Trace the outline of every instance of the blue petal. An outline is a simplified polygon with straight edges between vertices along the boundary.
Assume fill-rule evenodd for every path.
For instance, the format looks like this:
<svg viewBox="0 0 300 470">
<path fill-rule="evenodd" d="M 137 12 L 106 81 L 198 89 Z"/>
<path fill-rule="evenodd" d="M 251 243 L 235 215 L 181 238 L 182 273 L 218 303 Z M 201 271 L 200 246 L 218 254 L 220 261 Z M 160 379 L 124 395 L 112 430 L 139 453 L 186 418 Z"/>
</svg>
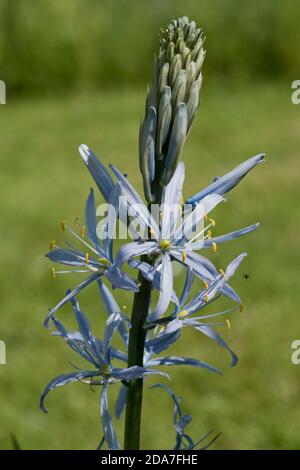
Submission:
<svg viewBox="0 0 300 470">
<path fill-rule="evenodd" d="M 233 367 L 237 364 L 238 360 L 238 358 L 234 352 L 229 348 L 227 344 L 218 333 L 208 326 L 207 325 L 199 324 L 199 326 L 195 326 L 194 328 L 199 331 L 213 340 L 219 345 L 227 350 L 231 355 L 232 360 L 231 365 L 231 367 Z"/>
<path fill-rule="evenodd" d="M 159 236 L 159 229 L 157 224 L 145 205 L 143 201 L 139 195 L 132 186 L 127 179 L 117 168 L 110 164 L 110 167 L 114 173 L 121 187 L 124 194 L 128 200 L 129 208 L 131 207 L 136 210 L 134 212 L 140 222 L 142 227 L 147 227 L 151 228 L 154 232 L 157 240 Z"/>
<path fill-rule="evenodd" d="M 103 244 L 105 253 L 108 259 L 112 260 L 112 248 L 115 230 L 118 212 L 119 210 L 119 203 L 120 199 L 121 191 L 119 184 L 117 184 L 114 189 L 111 193 L 109 197 L 108 202 L 109 206 L 106 218 L 103 225 L 103 230 L 106 235 Z"/>
<path fill-rule="evenodd" d="M 234 239 L 247 234 L 250 233 L 255 230 L 259 227 L 259 223 L 258 223 L 251 225 L 239 230 L 228 233 L 227 234 L 216 237 L 209 239 L 204 240 L 199 243 L 192 243 L 188 246 L 192 249 L 197 250 L 197 249 L 209 247 L 214 243 L 218 244 L 233 240 Z"/>
<path fill-rule="evenodd" d="M 236 270 L 239 266 L 242 261 L 247 255 L 247 253 L 242 253 L 237 257 L 227 266 L 225 274 L 226 279 L 228 280 L 234 275 Z"/>
<path fill-rule="evenodd" d="M 71 300 L 73 310 L 75 315 L 79 330 L 93 355 L 96 359 L 96 361 L 100 368 L 104 363 L 103 358 L 100 356 L 96 341 L 91 331 L 90 325 L 88 320 L 84 313 L 80 309 L 79 304 L 75 296 Z"/>
<path fill-rule="evenodd" d="M 164 254 L 162 257 L 161 278 L 160 281 L 160 289 L 158 302 L 153 312 L 149 316 L 147 320 L 150 322 L 152 322 L 156 320 L 162 315 L 166 312 L 170 303 L 173 290 L 173 279 L 172 262 L 168 254 Z"/>
<path fill-rule="evenodd" d="M 109 316 L 117 312 L 121 314 L 121 311 L 118 304 L 109 289 L 105 286 L 101 280 L 102 279 L 98 279 L 98 284 L 103 305 L 108 316 Z M 124 319 L 123 320 L 120 324 L 119 323 L 118 330 L 124 342 L 126 346 L 128 342 L 128 332 L 126 323 Z"/>
<path fill-rule="evenodd" d="M 129 266 L 134 269 L 138 269 L 148 281 L 150 281 L 155 289 L 159 290 L 160 286 L 160 273 L 157 268 L 145 262 L 133 259 L 132 259 L 128 261 Z"/>
<path fill-rule="evenodd" d="M 192 358 L 188 358 L 176 356 L 171 356 L 167 357 L 160 357 L 152 359 L 151 360 L 151 365 L 164 365 L 168 366 L 177 365 L 189 365 L 201 368 L 204 368 L 211 371 L 220 374 L 218 375 L 223 375 L 220 371 L 212 366 L 211 366 L 205 362 Z"/>
<path fill-rule="evenodd" d="M 72 250 L 67 250 L 59 248 L 56 248 L 45 255 L 51 260 L 57 263 L 73 266 L 85 266 L 86 262 L 84 256 Z"/>
<path fill-rule="evenodd" d="M 114 313 L 109 316 L 106 322 L 106 326 L 104 335 L 103 348 L 103 353 L 105 358 L 105 362 L 106 364 L 110 364 L 110 346 L 114 332 L 118 327 L 122 321 L 122 317 L 121 317 L 120 313 L 116 312 L 118 313 Z"/>
<path fill-rule="evenodd" d="M 61 375 L 51 380 L 45 388 L 41 396 L 40 401 L 40 407 L 43 412 L 47 414 L 47 410 L 44 404 L 44 401 L 49 392 L 58 387 L 68 384 L 68 383 L 99 375 L 99 371 L 80 371 Z"/>
<path fill-rule="evenodd" d="M 100 191 L 105 199 L 108 200 L 110 194 L 114 187 L 115 186 L 111 176 L 105 167 L 90 149 L 83 143 L 79 148 L 80 154 L 85 164 L 90 172 Z"/>
<path fill-rule="evenodd" d="M 138 269 L 147 280 L 151 282 L 153 287 L 157 290 L 160 290 L 161 274 L 159 270 L 160 264 L 156 266 L 153 266 L 145 262 L 133 259 L 131 259 L 128 263 L 130 267 L 134 269 Z M 177 306 L 179 305 L 179 301 L 176 294 L 174 290 L 173 289 L 171 297 L 171 301 Z"/>
<path fill-rule="evenodd" d="M 113 287 L 113 288 L 117 288 L 125 290 L 137 292 L 139 289 L 135 280 L 131 278 L 128 274 L 115 267 L 115 264 L 105 271 L 105 276 L 109 281 Z"/>
<path fill-rule="evenodd" d="M 242 302 L 239 296 L 229 284 L 225 283 L 221 289 L 220 290 L 221 293 L 229 298 L 240 305 L 242 304 Z"/>
<path fill-rule="evenodd" d="M 178 450 L 184 448 L 191 448 L 194 444 L 192 438 L 188 435 L 184 433 L 185 427 L 190 423 L 192 419 L 190 415 L 183 415 L 180 406 L 179 402 L 179 398 L 173 393 L 171 389 L 163 384 L 157 384 L 149 388 L 161 388 L 167 392 L 170 396 L 174 404 L 173 423 L 176 433 L 176 444 L 173 450 Z M 184 446 L 184 438 L 187 442 L 187 446 Z"/>
<path fill-rule="evenodd" d="M 180 335 L 180 332 L 178 328 L 176 330 L 169 333 L 159 335 L 158 337 L 149 340 L 145 342 L 145 347 L 149 353 L 154 354 L 159 354 L 167 349 L 173 344 L 176 342 Z"/>
<path fill-rule="evenodd" d="M 53 316 L 63 305 L 69 301 L 82 290 L 94 281 L 99 278 L 102 274 L 98 272 L 93 274 L 85 280 L 74 289 L 67 294 L 55 307 L 50 310 L 44 322 L 44 326 L 48 328 L 50 320 Z"/>
<path fill-rule="evenodd" d="M 115 412 L 117 419 L 121 419 L 120 418 L 125 408 L 126 402 L 127 397 L 128 387 L 122 384 L 120 387 L 118 395 L 115 406 Z"/>
<path fill-rule="evenodd" d="M 169 184 L 165 186 L 163 192 L 161 209 L 163 213 L 161 228 L 161 239 L 172 239 L 178 218 L 181 213 L 181 207 L 182 189 L 185 176 L 185 167 L 183 162 L 179 162 L 177 166 L 176 170 Z"/>
<path fill-rule="evenodd" d="M 68 332 L 64 327 L 60 321 L 54 317 L 52 319 L 55 326 L 57 330 L 56 334 L 58 334 L 64 338 L 67 343 L 73 350 L 79 354 L 86 360 L 92 364 L 96 367 L 99 367 L 99 364 L 95 360 L 92 355 L 87 352 L 85 346 L 85 342 L 83 336 L 78 332 Z"/>
<path fill-rule="evenodd" d="M 206 188 L 193 196 L 187 199 L 187 204 L 194 204 L 198 202 L 207 195 L 212 193 L 216 193 L 221 195 L 225 194 L 236 186 L 249 171 L 264 160 L 265 154 L 260 154 L 247 160 L 240 165 L 235 168 L 230 172 L 221 177 L 216 180 Z"/>
<path fill-rule="evenodd" d="M 88 238 L 92 241 L 100 255 L 101 256 L 105 257 L 105 254 L 99 243 L 99 239 L 97 235 L 97 228 L 98 222 L 96 216 L 96 210 L 94 192 L 91 187 L 89 195 L 87 199 L 85 211 L 85 217 L 86 221 L 87 231 Z"/>
<path fill-rule="evenodd" d="M 132 258 L 146 253 L 150 253 L 158 247 L 157 243 L 153 241 L 146 242 L 141 241 L 139 242 L 133 242 L 123 245 L 116 255 L 114 265 L 116 267 L 120 267 L 126 262 Z"/>
<path fill-rule="evenodd" d="M 184 304 L 190 292 L 194 279 L 194 274 L 192 270 L 188 268 L 186 271 L 185 283 L 179 300 L 181 306 Z"/>
<path fill-rule="evenodd" d="M 202 279 L 209 281 L 213 281 L 218 274 L 218 272 L 213 264 L 207 259 L 201 255 L 197 253 L 190 250 L 186 251 L 186 258 L 184 262 L 182 259 L 182 251 L 175 249 L 171 249 L 170 254 L 181 263 L 187 266 L 197 275 Z"/>
<path fill-rule="evenodd" d="M 131 366 L 133 367 L 125 368 L 113 368 L 111 372 L 111 376 L 116 379 L 130 381 L 135 380 L 139 378 L 141 378 L 147 375 L 161 375 L 167 377 L 168 377 L 168 374 L 161 372 L 162 371 L 152 369 L 145 367 L 135 366 Z"/>
<path fill-rule="evenodd" d="M 106 380 L 103 385 L 102 390 L 100 402 L 100 414 L 101 414 L 103 430 L 109 449 L 116 450 L 120 449 L 120 447 L 113 425 L 112 419 L 109 410 L 108 405 L 107 390 L 108 384 Z"/>
</svg>

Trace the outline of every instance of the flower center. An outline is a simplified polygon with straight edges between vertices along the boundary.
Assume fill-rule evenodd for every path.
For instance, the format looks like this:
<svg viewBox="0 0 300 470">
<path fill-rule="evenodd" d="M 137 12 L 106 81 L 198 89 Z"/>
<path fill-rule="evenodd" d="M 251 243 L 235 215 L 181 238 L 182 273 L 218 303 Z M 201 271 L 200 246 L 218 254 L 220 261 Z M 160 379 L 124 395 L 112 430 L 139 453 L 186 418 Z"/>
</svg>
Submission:
<svg viewBox="0 0 300 470">
<path fill-rule="evenodd" d="M 160 241 L 159 247 L 163 250 L 165 250 L 169 248 L 170 246 L 170 241 L 168 240 L 164 239 Z"/>
</svg>

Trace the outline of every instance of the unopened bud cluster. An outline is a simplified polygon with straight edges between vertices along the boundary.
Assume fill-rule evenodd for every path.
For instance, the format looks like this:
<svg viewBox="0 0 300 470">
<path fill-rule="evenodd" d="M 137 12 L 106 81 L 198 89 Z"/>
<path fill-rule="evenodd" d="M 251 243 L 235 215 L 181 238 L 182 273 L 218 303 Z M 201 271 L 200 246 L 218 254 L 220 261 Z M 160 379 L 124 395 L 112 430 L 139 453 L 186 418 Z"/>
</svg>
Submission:
<svg viewBox="0 0 300 470">
<path fill-rule="evenodd" d="M 198 28 L 195 22 L 184 17 L 173 21 L 162 33 L 159 55 L 155 60 L 152 84 L 147 96 L 145 114 L 140 130 L 139 146 L 140 162 L 140 167 L 143 178 L 145 195 L 148 202 L 155 202 L 157 188 L 161 188 L 169 183 L 174 173 L 183 148 L 184 143 L 199 105 L 199 95 L 202 82 L 201 70 L 205 55 L 202 30 Z"/>
</svg>

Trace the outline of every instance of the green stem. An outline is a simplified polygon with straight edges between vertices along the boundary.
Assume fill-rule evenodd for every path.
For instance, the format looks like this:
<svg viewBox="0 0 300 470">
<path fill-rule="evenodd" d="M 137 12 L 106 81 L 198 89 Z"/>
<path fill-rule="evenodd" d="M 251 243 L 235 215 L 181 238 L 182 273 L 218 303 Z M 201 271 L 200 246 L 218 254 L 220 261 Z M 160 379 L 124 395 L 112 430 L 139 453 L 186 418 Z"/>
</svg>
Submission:
<svg viewBox="0 0 300 470">
<path fill-rule="evenodd" d="M 131 322 L 128 351 L 128 367 L 136 365 L 143 366 L 144 347 L 146 335 L 146 330 L 143 328 L 150 304 L 152 284 L 139 274 L 140 290 L 135 294 L 132 313 Z M 138 450 L 140 446 L 140 432 L 141 416 L 143 392 L 143 379 L 138 379 L 129 383 L 126 404 L 125 430 L 124 447 L 125 450 Z"/>
<path fill-rule="evenodd" d="M 139 271 L 138 281 L 140 286 L 139 292 L 135 293 L 134 299 L 129 337 L 128 352 L 128 368 L 135 365 L 143 367 L 144 350 L 146 335 L 146 331 L 144 327 L 150 304 L 151 299 L 152 283 L 146 280 Z M 141 419 L 143 392 L 143 379 L 138 379 L 129 383 L 128 388 L 126 403 L 125 430 L 124 439 L 124 450 L 139 450 L 140 446 L 140 437 Z M 162 189 L 157 181 L 154 181 L 152 190 L 156 197 L 156 203 L 160 203 L 161 199 Z M 141 259 L 151 264 L 151 261 L 146 254 Z"/>
</svg>

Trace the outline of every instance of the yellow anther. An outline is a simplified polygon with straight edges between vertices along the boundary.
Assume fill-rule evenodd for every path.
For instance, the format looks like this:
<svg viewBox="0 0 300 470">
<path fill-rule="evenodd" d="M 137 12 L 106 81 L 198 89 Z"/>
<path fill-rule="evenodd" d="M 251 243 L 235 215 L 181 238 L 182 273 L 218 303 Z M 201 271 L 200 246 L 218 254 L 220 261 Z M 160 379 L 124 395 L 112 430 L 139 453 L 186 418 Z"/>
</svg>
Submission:
<svg viewBox="0 0 300 470">
<path fill-rule="evenodd" d="M 86 230 L 86 226 L 82 226 L 81 231 L 81 237 L 84 238 L 85 238 Z"/>
<path fill-rule="evenodd" d="M 66 224 L 64 220 L 61 222 L 61 228 L 64 232 L 66 229 Z"/>
<path fill-rule="evenodd" d="M 75 217 L 74 222 L 74 226 L 77 228 L 79 224 L 79 217 Z"/>
<path fill-rule="evenodd" d="M 52 240 L 49 247 L 50 249 L 51 252 L 56 246 L 56 241 L 54 240 Z"/>
<path fill-rule="evenodd" d="M 210 218 L 209 221 L 212 227 L 215 227 L 216 223 L 214 219 Z"/>
<path fill-rule="evenodd" d="M 56 278 L 56 274 L 55 267 L 52 267 L 51 270 L 51 275 L 54 280 Z"/>
<path fill-rule="evenodd" d="M 210 239 L 211 239 L 212 235 L 211 230 L 207 230 L 207 238 Z"/>
<path fill-rule="evenodd" d="M 231 324 L 229 319 L 227 319 L 225 320 L 228 330 L 232 329 L 231 328 Z"/>
<path fill-rule="evenodd" d="M 216 253 L 218 248 L 216 243 L 214 242 L 212 242 L 212 251 L 214 255 Z"/>
<path fill-rule="evenodd" d="M 102 264 L 108 266 L 110 265 L 110 262 L 105 258 L 98 258 L 98 261 Z"/>
<path fill-rule="evenodd" d="M 186 310 L 181 310 L 183 311 L 179 312 L 178 317 L 180 318 L 184 317 L 188 315 L 188 311 Z"/>
<path fill-rule="evenodd" d="M 183 206 L 184 204 L 184 199 L 182 194 L 181 193 L 180 200 L 180 205 Z"/>
<path fill-rule="evenodd" d="M 162 250 L 168 249 L 170 246 L 170 241 L 165 239 L 163 240 L 161 240 L 159 246 Z"/>
<path fill-rule="evenodd" d="M 182 261 L 185 262 L 187 257 L 187 254 L 185 250 L 183 251 L 182 252 Z"/>
<path fill-rule="evenodd" d="M 165 325 L 162 325 L 160 329 L 160 333 L 164 331 L 165 331 L 166 327 Z"/>
<path fill-rule="evenodd" d="M 159 211 L 159 217 L 160 223 L 162 220 L 163 216 L 163 212 L 161 211 Z"/>
<path fill-rule="evenodd" d="M 226 277 L 225 273 L 223 269 L 219 269 L 220 274 L 225 278 Z"/>
<path fill-rule="evenodd" d="M 243 305 L 241 303 L 240 305 L 240 311 L 241 313 L 244 309 Z"/>
<path fill-rule="evenodd" d="M 127 306 L 125 305 L 123 305 L 122 308 L 125 312 L 127 310 Z"/>
<path fill-rule="evenodd" d="M 204 218 L 207 223 L 208 220 L 208 216 L 205 212 L 204 214 Z"/>
<path fill-rule="evenodd" d="M 155 238 L 156 236 L 155 232 L 151 227 L 149 231 L 151 237 Z"/>
<path fill-rule="evenodd" d="M 205 294 L 205 300 L 207 304 L 209 300 L 208 294 Z"/>
<path fill-rule="evenodd" d="M 89 253 L 85 253 L 85 261 L 87 265 L 89 262 Z"/>
<path fill-rule="evenodd" d="M 203 281 L 202 281 L 204 288 L 207 289 L 209 288 L 208 284 L 205 280 Z"/>
</svg>

